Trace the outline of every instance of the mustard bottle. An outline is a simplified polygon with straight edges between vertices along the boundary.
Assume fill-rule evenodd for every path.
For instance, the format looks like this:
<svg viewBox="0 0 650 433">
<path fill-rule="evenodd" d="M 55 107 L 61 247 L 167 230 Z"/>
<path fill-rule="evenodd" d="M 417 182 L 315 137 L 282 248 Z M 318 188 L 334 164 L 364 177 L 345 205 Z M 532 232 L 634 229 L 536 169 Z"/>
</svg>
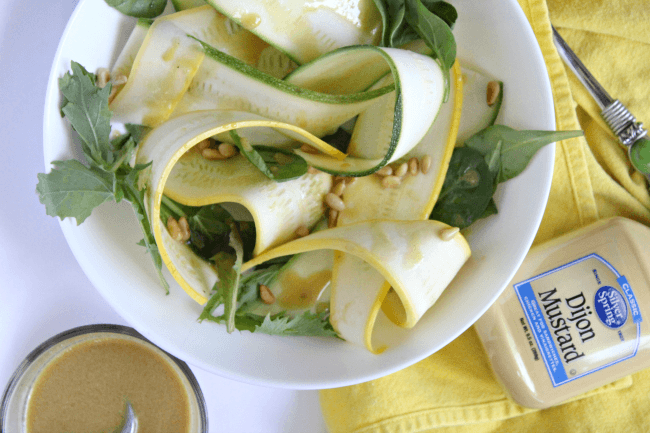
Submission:
<svg viewBox="0 0 650 433">
<path fill-rule="evenodd" d="M 650 228 L 622 216 L 600 221 L 531 249 L 508 287 L 475 325 L 496 376 L 513 400 L 525 407 L 546 408 L 650 366 Z"/>
</svg>

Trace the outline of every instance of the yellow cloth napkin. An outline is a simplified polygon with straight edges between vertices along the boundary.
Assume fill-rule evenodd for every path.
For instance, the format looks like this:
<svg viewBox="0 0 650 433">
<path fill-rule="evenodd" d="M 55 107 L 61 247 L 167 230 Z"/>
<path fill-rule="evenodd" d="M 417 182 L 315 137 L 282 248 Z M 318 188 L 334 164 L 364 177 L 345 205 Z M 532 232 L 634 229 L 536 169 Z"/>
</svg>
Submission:
<svg viewBox="0 0 650 433">
<path fill-rule="evenodd" d="M 552 43 L 551 21 L 592 72 L 612 95 L 622 101 L 639 120 L 650 125 L 650 2 L 641 0 L 547 0 L 518 0 L 534 30 L 546 62 L 553 90 L 558 130 L 584 129 L 586 136 L 557 143 L 553 183 L 547 207 L 535 243 L 543 242 L 602 218 L 621 214 L 650 226 L 650 199 L 644 177 L 632 170 L 624 149 L 606 128 L 599 115 L 600 110 L 571 72 L 567 72 Z M 359 385 L 320 391 L 323 414 L 330 432 L 384 433 L 437 432 L 543 432 L 578 431 L 601 432 L 650 432 L 650 368 L 585 394 L 567 403 L 541 411 L 521 407 L 508 398 L 495 379 L 475 331 L 471 328 L 456 340 L 432 356 L 406 369 L 383 378 Z"/>
</svg>

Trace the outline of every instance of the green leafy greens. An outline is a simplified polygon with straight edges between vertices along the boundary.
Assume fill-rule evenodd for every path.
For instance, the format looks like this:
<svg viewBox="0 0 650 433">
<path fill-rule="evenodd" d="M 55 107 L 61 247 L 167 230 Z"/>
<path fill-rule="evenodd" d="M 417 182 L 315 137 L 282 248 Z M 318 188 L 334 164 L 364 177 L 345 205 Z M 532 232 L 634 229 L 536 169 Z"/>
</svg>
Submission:
<svg viewBox="0 0 650 433">
<path fill-rule="evenodd" d="M 434 57 L 439 63 L 445 77 L 445 100 L 447 99 L 451 83 L 449 70 L 454 64 L 457 49 L 452 30 L 458 15 L 453 5 L 441 0 L 374 0 L 382 18 L 383 29 L 382 34 L 382 46 L 398 48 L 409 42 L 421 38 L 432 51 Z"/>
<path fill-rule="evenodd" d="M 278 182 L 282 182 L 295 179 L 307 173 L 308 167 L 307 163 L 303 158 L 288 150 L 259 145 L 253 146 L 245 139 L 240 137 L 236 130 L 231 130 L 230 135 L 235 145 L 246 158 L 265 175 L 269 178 Z"/>
<path fill-rule="evenodd" d="M 164 10 L 168 0 L 105 0 L 106 3 L 117 10 L 126 15 L 139 18 L 153 18 L 159 16 Z"/>
<path fill-rule="evenodd" d="M 227 325 L 231 323 L 233 327 L 241 331 L 247 331 L 282 336 L 317 336 L 338 337 L 329 321 L 329 315 L 327 311 L 317 313 L 305 312 L 299 315 L 292 316 L 285 312 L 263 316 L 250 312 L 261 303 L 259 295 L 260 285 L 265 285 L 269 286 L 292 256 L 287 256 L 266 264 L 267 267 L 250 271 L 240 277 L 239 286 L 234 289 L 232 279 L 226 272 L 225 281 L 218 281 L 215 285 L 213 293 L 199 317 L 199 321 L 207 320 Z M 215 311 L 223 305 L 223 314 L 214 315 Z M 234 255 L 227 259 L 232 262 Z M 236 293 L 236 301 L 232 294 Z M 223 278 L 220 272 L 219 279 Z"/>
<path fill-rule="evenodd" d="M 497 213 L 496 204 L 492 198 L 498 184 L 513 178 L 521 173 L 538 150 L 550 143 L 582 135 L 583 131 L 536 131 L 532 130 L 518 131 L 502 125 L 491 125 L 473 135 L 465 142 L 465 146 L 456 148 L 453 153 L 439 198 L 429 218 L 461 228 L 467 227 L 476 220 Z"/>
<path fill-rule="evenodd" d="M 111 88 L 110 84 L 102 88 L 96 87 L 96 77 L 76 62 L 71 62 L 72 74 L 67 73 L 58 81 L 63 97 L 61 112 L 68 120 L 81 139 L 81 146 L 88 165 L 76 160 L 53 161 L 53 169 L 48 174 L 38 173 L 37 193 L 48 215 L 62 219 L 67 217 L 76 218 L 77 226 L 90 216 L 93 209 L 105 202 L 126 200 L 131 203 L 144 236 L 140 244 L 146 248 L 152 259 L 162 285 L 168 293 L 169 287 L 162 273 L 162 260 L 158 249 L 145 211 L 144 198 L 144 189 L 140 187 L 140 176 L 151 164 L 140 164 L 130 167 L 129 162 L 138 143 L 149 129 L 138 125 L 126 125 L 127 133 L 111 140 L 110 135 L 111 130 L 110 123 L 111 113 L 108 107 L 108 99 Z"/>
</svg>

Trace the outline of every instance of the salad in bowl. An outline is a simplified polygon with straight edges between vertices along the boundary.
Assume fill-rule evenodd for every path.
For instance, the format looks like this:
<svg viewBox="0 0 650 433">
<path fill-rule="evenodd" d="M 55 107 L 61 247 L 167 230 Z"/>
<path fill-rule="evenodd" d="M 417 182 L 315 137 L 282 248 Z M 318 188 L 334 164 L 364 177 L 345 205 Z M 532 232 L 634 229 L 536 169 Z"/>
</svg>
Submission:
<svg viewBox="0 0 650 433">
<path fill-rule="evenodd" d="M 165 311 L 175 311 L 165 298 L 181 299 L 183 310 L 192 311 L 203 343 L 260 337 L 293 341 L 316 341 L 325 348 L 351 345 L 367 352 L 371 358 L 390 357 L 427 321 L 448 291 L 480 269 L 484 251 L 480 235 L 488 221 L 502 217 L 498 185 L 519 176 L 539 149 L 550 143 L 582 133 L 516 129 L 495 123 L 508 102 L 508 83 L 458 60 L 454 29 L 459 13 L 451 3 L 414 1 L 396 2 L 363 0 L 322 5 L 302 0 L 270 4 L 257 0 L 178 1 L 155 8 L 137 8 L 138 2 L 114 5 L 134 27 L 110 64 L 85 66 L 71 59 L 67 71 L 53 78 L 58 85 L 58 108 L 84 155 L 75 159 L 56 158 L 49 173 L 39 175 L 37 190 L 48 214 L 68 220 L 69 230 L 80 230 L 111 202 L 129 202 L 142 235 L 139 244 L 149 257 L 159 292 L 145 294 L 148 303 L 158 295 Z M 488 297 L 495 299 L 506 280 L 492 288 Z M 532 242 L 533 221 L 523 243 Z M 473 310 L 474 319 L 489 303 Z M 137 297 L 138 287 L 128 288 Z"/>
</svg>

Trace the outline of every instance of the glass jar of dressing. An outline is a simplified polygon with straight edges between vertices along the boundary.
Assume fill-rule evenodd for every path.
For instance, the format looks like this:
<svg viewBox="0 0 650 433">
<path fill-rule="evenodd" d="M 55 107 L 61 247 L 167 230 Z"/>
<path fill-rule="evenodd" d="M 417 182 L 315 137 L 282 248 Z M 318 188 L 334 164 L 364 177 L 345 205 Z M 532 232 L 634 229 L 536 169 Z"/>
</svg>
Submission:
<svg viewBox="0 0 650 433">
<path fill-rule="evenodd" d="M 625 218 L 616 217 L 598 222 L 531 249 L 511 283 L 475 326 L 498 380 L 518 404 L 533 408 L 546 408 L 650 366 L 650 228 Z"/>
<path fill-rule="evenodd" d="M 186 364 L 155 346 L 132 328 L 116 325 L 97 324 L 71 329 L 51 338 L 32 351 L 18 368 L 7 385 L 0 407 L 0 433 L 68 431 L 112 431 L 124 421 L 127 400 L 134 409 L 138 432 L 159 431 L 186 433 L 207 433 L 207 419 L 204 399 L 196 379 Z"/>
</svg>

